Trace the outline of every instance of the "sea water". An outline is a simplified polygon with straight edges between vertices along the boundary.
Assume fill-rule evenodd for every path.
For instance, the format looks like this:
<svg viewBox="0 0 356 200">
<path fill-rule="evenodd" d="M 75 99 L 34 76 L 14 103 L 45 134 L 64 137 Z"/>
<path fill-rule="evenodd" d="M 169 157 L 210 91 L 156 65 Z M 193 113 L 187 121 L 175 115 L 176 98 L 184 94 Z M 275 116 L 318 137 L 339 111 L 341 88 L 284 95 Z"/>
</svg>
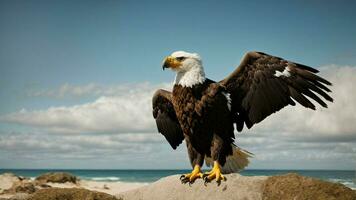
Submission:
<svg viewBox="0 0 356 200">
<path fill-rule="evenodd" d="M 190 172 L 190 170 L 94 170 L 72 169 L 0 169 L 0 174 L 8 172 L 14 173 L 14 174 L 31 178 L 34 178 L 44 173 L 49 172 L 67 172 L 71 173 L 84 180 L 102 181 L 119 182 L 133 182 L 148 183 L 153 182 L 163 177 L 176 174 L 182 174 Z M 347 171 L 345 170 L 256 170 L 248 169 L 240 172 L 241 175 L 250 176 L 267 176 L 284 174 L 289 173 L 297 173 L 301 175 L 306 176 L 312 177 L 324 180 L 343 184 L 348 187 L 356 189 L 356 171 L 352 170 Z"/>
</svg>

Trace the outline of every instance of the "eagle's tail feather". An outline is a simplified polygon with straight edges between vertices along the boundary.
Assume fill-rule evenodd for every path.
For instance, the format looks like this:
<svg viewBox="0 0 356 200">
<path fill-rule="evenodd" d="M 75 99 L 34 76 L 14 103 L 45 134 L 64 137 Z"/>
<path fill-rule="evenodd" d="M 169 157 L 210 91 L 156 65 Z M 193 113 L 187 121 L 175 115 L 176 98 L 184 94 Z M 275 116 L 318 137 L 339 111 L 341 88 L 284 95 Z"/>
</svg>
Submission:
<svg viewBox="0 0 356 200">
<path fill-rule="evenodd" d="M 231 173 L 238 172 L 244 169 L 249 163 L 248 157 L 252 157 L 253 154 L 234 145 L 232 145 L 233 150 L 233 154 L 229 156 L 226 158 L 226 162 L 222 168 L 222 173 L 226 174 Z M 213 165 L 213 161 L 212 158 L 208 157 L 205 157 L 205 162 L 208 167 L 212 166 Z"/>
</svg>

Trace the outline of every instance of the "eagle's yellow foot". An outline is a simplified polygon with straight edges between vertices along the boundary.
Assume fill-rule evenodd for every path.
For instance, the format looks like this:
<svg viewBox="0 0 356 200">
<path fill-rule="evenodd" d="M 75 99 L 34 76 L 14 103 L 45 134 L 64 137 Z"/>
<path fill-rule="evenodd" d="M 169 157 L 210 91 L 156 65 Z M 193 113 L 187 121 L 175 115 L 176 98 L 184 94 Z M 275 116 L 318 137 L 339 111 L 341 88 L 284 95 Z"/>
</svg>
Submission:
<svg viewBox="0 0 356 200">
<path fill-rule="evenodd" d="M 194 183 L 194 182 L 197 178 L 201 178 L 203 177 L 203 173 L 202 173 L 199 165 L 195 165 L 195 166 L 192 172 L 187 174 L 182 175 L 180 178 L 181 182 L 184 183 L 184 184 L 189 182 L 189 184 Z"/>
<path fill-rule="evenodd" d="M 207 173 L 204 173 L 203 177 L 204 179 L 204 183 L 206 186 L 206 183 L 210 182 L 215 179 L 219 186 L 221 182 L 221 180 L 226 181 L 226 178 L 222 175 L 221 170 L 220 164 L 216 161 L 214 161 L 214 165 L 211 171 Z"/>
</svg>

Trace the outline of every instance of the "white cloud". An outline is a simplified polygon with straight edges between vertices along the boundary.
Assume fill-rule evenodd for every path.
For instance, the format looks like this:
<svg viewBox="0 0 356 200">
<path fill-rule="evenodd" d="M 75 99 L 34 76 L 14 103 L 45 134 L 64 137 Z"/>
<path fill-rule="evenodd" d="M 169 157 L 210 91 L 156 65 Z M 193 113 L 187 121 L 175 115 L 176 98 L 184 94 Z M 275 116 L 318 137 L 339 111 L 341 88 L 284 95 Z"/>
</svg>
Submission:
<svg viewBox="0 0 356 200">
<path fill-rule="evenodd" d="M 130 85 L 111 87 L 101 90 L 100 94 L 106 93 L 115 94 L 111 96 L 101 96 L 93 102 L 67 107 L 53 107 L 43 110 L 36 110 L 28 111 L 26 109 L 0 117 L 0 120 L 13 123 L 45 128 L 55 132 L 79 133 L 96 132 L 153 132 L 156 130 L 154 121 L 151 112 L 151 99 L 155 90 L 162 87 L 169 88 L 170 84 L 153 85 L 148 83 Z M 336 138 L 347 140 L 351 139 L 356 140 L 356 126 L 354 122 L 356 121 L 356 93 L 353 87 L 356 85 L 356 68 L 347 66 L 342 67 L 331 66 L 321 68 L 321 75 L 325 77 L 333 83 L 331 96 L 334 98 L 334 103 L 329 103 L 329 108 L 326 109 L 318 106 L 316 112 L 305 108 L 299 105 L 294 107 L 290 106 L 269 117 L 249 130 L 244 130 L 245 132 L 262 133 L 277 133 L 282 137 L 296 137 L 317 138 L 321 137 L 326 138 Z M 81 94 L 88 93 L 98 87 L 91 84 L 82 87 L 76 86 L 68 86 L 67 84 L 58 89 L 65 91 L 60 95 L 67 95 L 75 93 Z M 114 90 L 108 88 L 121 88 Z"/>
<path fill-rule="evenodd" d="M 147 82 L 143 82 L 141 83 L 131 84 L 109 85 L 104 85 L 96 83 L 91 83 L 84 85 L 74 85 L 67 83 L 62 85 L 57 88 L 51 89 L 44 89 L 40 90 L 36 89 L 30 89 L 26 91 L 26 95 L 30 97 L 46 97 L 62 99 L 63 98 L 73 98 L 90 97 L 111 96 L 115 96 L 127 92 L 131 93 L 138 92 L 144 90 L 152 90 L 153 85 Z M 167 87 L 172 84 L 161 84 L 155 86 Z"/>
<path fill-rule="evenodd" d="M 167 88 L 168 84 L 152 85 L 146 83 L 141 84 L 125 86 L 116 91 L 114 96 L 104 96 L 100 97 L 93 102 L 66 107 L 53 107 L 43 110 L 38 110 L 28 111 L 26 109 L 0 117 L 0 120 L 8 122 L 43 128 L 51 132 L 74 133 L 84 133 L 113 132 L 117 133 L 138 132 L 154 132 L 156 129 L 154 120 L 152 116 L 152 110 L 151 101 L 154 91 L 159 88 Z"/>
<path fill-rule="evenodd" d="M 173 152 L 162 136 L 158 134 L 151 113 L 151 100 L 154 90 L 162 87 L 169 88 L 171 84 L 154 85 L 146 83 L 122 86 L 98 87 L 94 84 L 85 86 L 63 86 L 53 92 L 54 97 L 82 96 L 94 94 L 99 97 L 93 102 L 65 107 L 53 107 L 41 110 L 23 110 L 1 116 L 0 121 L 24 125 L 34 128 L 43 133 L 39 134 L 8 134 L 0 139 L 0 150 L 7 153 L 16 152 L 27 156 L 48 154 L 48 160 L 54 155 L 65 159 L 69 157 L 87 159 L 95 157 L 104 157 L 117 160 L 117 167 L 122 160 L 154 167 L 155 160 L 160 159 L 168 167 L 181 166 L 185 167 L 189 166 L 185 150 L 185 144 L 181 145 L 178 152 Z M 329 108 L 325 109 L 318 106 L 316 111 L 306 109 L 299 105 L 294 107 L 288 107 L 269 117 L 249 130 L 245 130 L 237 135 L 236 144 L 254 153 L 255 157 L 251 165 L 254 168 L 353 168 L 349 166 L 356 165 L 356 104 L 356 93 L 354 89 L 356 82 L 356 68 L 347 66 L 330 66 L 321 68 L 321 75 L 333 83 L 331 95 L 334 99 L 334 103 L 329 103 Z M 172 153 L 179 158 L 179 163 L 172 160 Z M 37 96 L 49 96 L 53 94 L 48 92 Z M 68 155 L 62 152 L 70 152 Z M 61 90 L 58 95 L 54 94 Z M 45 134 L 49 132 L 53 134 Z"/>
<path fill-rule="evenodd" d="M 185 168 L 189 166 L 188 160 L 186 156 L 185 149 L 182 148 L 178 151 L 172 151 L 169 145 L 165 142 L 163 137 L 157 133 L 137 133 L 115 134 L 88 134 L 74 135 L 50 134 L 35 132 L 0 132 L 0 167 L 5 168 L 46 168 L 50 167 L 55 168 L 88 168 L 101 169 L 106 168 L 111 169 L 126 168 L 153 168 L 157 167 L 157 159 L 161 160 L 158 165 L 162 168 L 173 168 L 179 166 Z"/>
<path fill-rule="evenodd" d="M 1 133 L 0 138 L 0 148 L 4 151 L 9 151 L 23 153 L 30 151 L 37 151 L 37 153 L 63 153 L 67 152 L 85 154 L 96 156 L 104 151 L 111 152 L 113 154 L 122 153 L 149 152 L 150 145 L 143 145 L 144 143 L 153 144 L 163 142 L 164 139 L 157 134 L 152 133 L 138 134 L 140 133 L 130 134 L 131 133 L 114 135 L 114 134 L 97 135 L 95 134 L 83 135 L 66 135 L 54 134 L 50 135 L 46 134 L 33 132 L 29 133 L 14 132 L 10 133 Z"/>
</svg>

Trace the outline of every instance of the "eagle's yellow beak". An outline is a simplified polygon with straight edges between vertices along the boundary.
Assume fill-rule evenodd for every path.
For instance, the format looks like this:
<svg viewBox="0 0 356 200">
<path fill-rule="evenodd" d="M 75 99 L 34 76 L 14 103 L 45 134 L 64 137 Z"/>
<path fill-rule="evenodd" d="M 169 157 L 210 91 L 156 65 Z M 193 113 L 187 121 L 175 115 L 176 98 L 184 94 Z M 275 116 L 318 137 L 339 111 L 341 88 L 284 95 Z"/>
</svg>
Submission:
<svg viewBox="0 0 356 200">
<path fill-rule="evenodd" d="M 181 62 L 176 59 L 175 57 L 169 56 L 165 58 L 163 63 L 163 67 L 162 65 L 163 71 L 165 68 L 169 68 L 174 69 L 179 67 L 180 65 L 181 67 Z"/>
</svg>

